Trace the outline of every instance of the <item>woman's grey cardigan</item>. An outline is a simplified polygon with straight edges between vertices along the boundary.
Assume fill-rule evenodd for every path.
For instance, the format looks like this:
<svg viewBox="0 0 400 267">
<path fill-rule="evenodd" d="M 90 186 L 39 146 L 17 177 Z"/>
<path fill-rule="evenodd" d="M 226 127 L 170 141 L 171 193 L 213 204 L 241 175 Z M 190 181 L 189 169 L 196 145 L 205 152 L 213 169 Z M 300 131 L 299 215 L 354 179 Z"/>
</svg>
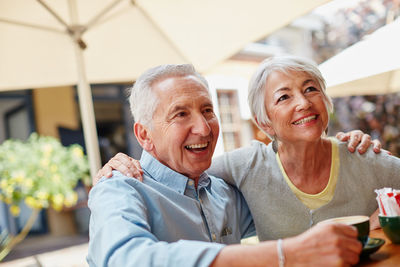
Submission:
<svg viewBox="0 0 400 267">
<path fill-rule="evenodd" d="M 385 187 L 400 189 L 400 159 L 383 152 L 376 154 L 370 149 L 363 155 L 348 152 L 346 143 L 338 143 L 340 162 L 337 184 L 333 198 L 329 203 L 315 210 L 308 209 L 293 193 L 285 181 L 277 162 L 275 153 L 272 148 L 272 144 L 267 145 L 254 140 L 250 146 L 234 150 L 214 159 L 208 173 L 222 178 L 231 184 L 236 185 L 243 194 L 249 206 L 255 222 L 258 236 L 260 240 L 269 240 L 293 236 L 303 232 L 322 220 L 334 217 L 352 215 L 371 215 L 378 207 L 374 190 Z"/>
</svg>

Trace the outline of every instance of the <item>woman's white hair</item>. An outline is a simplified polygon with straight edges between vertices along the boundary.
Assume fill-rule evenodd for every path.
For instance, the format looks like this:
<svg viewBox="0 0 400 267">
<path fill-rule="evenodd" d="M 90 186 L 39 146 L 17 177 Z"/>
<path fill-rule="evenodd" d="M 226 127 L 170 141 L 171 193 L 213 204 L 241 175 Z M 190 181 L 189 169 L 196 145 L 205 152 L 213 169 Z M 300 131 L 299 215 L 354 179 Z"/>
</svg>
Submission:
<svg viewBox="0 0 400 267">
<path fill-rule="evenodd" d="M 333 106 L 332 101 L 326 93 L 326 85 L 321 73 L 315 63 L 307 59 L 295 56 L 286 55 L 284 56 L 277 56 L 266 59 L 260 64 L 250 80 L 248 95 L 248 102 L 252 115 L 253 120 L 257 119 L 256 125 L 266 125 L 270 123 L 270 119 L 268 116 L 265 105 L 265 96 L 268 77 L 272 73 L 276 71 L 287 74 L 292 71 L 299 72 L 304 72 L 316 79 L 322 90 L 323 99 L 328 113 L 333 112 Z M 272 139 L 272 137 L 260 128 L 265 133 Z"/>
<path fill-rule="evenodd" d="M 152 118 L 158 104 L 158 100 L 157 95 L 153 92 L 152 87 L 154 84 L 165 79 L 173 77 L 182 77 L 191 75 L 197 77 L 208 91 L 208 84 L 205 78 L 199 74 L 191 64 L 165 64 L 167 65 L 162 65 L 151 68 L 144 72 L 136 81 L 130 89 L 130 95 L 129 99 L 131 112 L 134 120 L 148 127 L 152 128 Z"/>
</svg>

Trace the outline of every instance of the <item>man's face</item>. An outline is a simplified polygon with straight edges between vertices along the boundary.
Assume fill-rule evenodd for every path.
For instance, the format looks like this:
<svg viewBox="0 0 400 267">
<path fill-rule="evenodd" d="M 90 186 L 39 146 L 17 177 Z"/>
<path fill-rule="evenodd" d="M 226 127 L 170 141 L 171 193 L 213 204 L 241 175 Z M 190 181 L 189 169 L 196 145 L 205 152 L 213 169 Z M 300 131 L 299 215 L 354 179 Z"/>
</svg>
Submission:
<svg viewBox="0 0 400 267">
<path fill-rule="evenodd" d="M 213 110 L 212 100 L 207 90 L 197 77 L 191 76 L 183 77 L 171 77 L 154 84 L 153 89 L 159 99 L 159 103 L 153 115 L 153 127 L 150 131 L 151 140 L 153 147 L 152 154 L 162 163 L 172 169 L 193 179 L 198 178 L 202 172 L 209 168 L 219 133 L 219 124 Z"/>
</svg>

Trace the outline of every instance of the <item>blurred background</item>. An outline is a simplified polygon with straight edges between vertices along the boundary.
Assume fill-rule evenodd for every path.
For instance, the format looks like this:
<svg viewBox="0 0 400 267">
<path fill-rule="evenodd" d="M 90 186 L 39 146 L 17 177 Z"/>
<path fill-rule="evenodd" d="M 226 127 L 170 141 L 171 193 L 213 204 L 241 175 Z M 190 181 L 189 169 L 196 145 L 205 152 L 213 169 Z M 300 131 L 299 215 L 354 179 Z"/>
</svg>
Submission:
<svg viewBox="0 0 400 267">
<path fill-rule="evenodd" d="M 341 131 L 359 129 L 380 140 L 383 148 L 400 157 L 400 91 L 399 28 L 400 0 L 266 1 L 106 1 L 98 1 L 95 10 L 106 15 L 100 19 L 87 14 L 89 1 L 68 1 L 75 3 L 75 8 L 82 6 L 82 11 L 75 16 L 48 0 L 49 8 L 59 12 L 61 19 L 49 13 L 45 6 L 30 0 L 0 2 L 0 144 L 11 138 L 25 140 L 33 132 L 58 138 L 64 145 L 79 143 L 88 152 L 92 170 L 105 163 L 119 151 L 140 159 L 141 151 L 132 131 L 133 122 L 127 100 L 127 88 L 133 84 L 138 74 L 154 64 L 191 62 L 209 81 L 215 107 L 221 123 L 221 132 L 215 155 L 249 144 L 254 139 L 269 143 L 267 137 L 252 123 L 247 105 L 247 84 L 254 69 L 264 59 L 278 54 L 289 53 L 310 58 L 319 64 L 328 84 L 328 93 L 333 99 L 335 111 L 330 120 L 329 136 Z M 0 266 L 86 266 L 85 259 L 87 251 L 89 211 L 87 207 L 88 187 L 77 185 L 78 201 L 76 206 L 62 211 L 42 210 L 27 238 L 11 251 Z M 0 202 L 0 229 L 13 234 L 19 233 L 31 214 L 29 208 L 22 203 L 19 216 L 12 216 L 6 203 Z M 133 15 L 147 21 L 136 28 L 128 22 Z M 107 26 L 115 34 L 98 37 Z M 41 35 L 50 30 L 58 38 Z M 98 45 L 109 47 L 115 46 L 114 50 L 99 49 Z M 119 17 L 125 17 L 120 24 L 112 25 Z M 67 260 L 60 264 L 60 255 L 66 255 Z M 395 49 L 386 48 L 388 44 L 398 44 Z M 28 28 L 32 31 L 26 34 L 19 28 Z M 80 69 L 86 65 L 84 76 Z M 74 31 L 72 35 L 60 35 Z M 124 50 L 122 56 L 115 53 Z M 365 54 L 360 53 L 365 45 Z M 88 17 L 94 20 L 78 19 Z M 345 63 L 339 63 L 342 56 Z M 87 145 L 94 142 L 94 148 Z M 38 16 L 40 23 L 34 22 Z M 28 19 L 23 24 L 20 19 Z M 84 63 L 75 63 L 81 59 Z"/>
</svg>

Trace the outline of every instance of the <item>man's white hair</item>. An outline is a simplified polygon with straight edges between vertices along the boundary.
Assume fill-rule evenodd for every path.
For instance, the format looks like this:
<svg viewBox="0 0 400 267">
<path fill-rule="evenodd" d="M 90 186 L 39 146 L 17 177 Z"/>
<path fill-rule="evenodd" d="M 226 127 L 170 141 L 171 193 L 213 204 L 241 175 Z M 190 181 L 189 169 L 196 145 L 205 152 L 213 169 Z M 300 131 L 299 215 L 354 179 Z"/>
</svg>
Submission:
<svg viewBox="0 0 400 267">
<path fill-rule="evenodd" d="M 130 89 L 130 95 L 129 99 L 131 112 L 134 120 L 148 127 L 152 128 L 152 118 L 158 104 L 158 100 L 157 95 L 153 92 L 152 87 L 157 82 L 173 77 L 182 77 L 192 75 L 199 79 L 206 89 L 208 90 L 208 84 L 205 78 L 197 72 L 192 64 L 165 64 L 167 65 L 162 65 L 151 68 L 144 72 L 136 81 Z"/>
</svg>

